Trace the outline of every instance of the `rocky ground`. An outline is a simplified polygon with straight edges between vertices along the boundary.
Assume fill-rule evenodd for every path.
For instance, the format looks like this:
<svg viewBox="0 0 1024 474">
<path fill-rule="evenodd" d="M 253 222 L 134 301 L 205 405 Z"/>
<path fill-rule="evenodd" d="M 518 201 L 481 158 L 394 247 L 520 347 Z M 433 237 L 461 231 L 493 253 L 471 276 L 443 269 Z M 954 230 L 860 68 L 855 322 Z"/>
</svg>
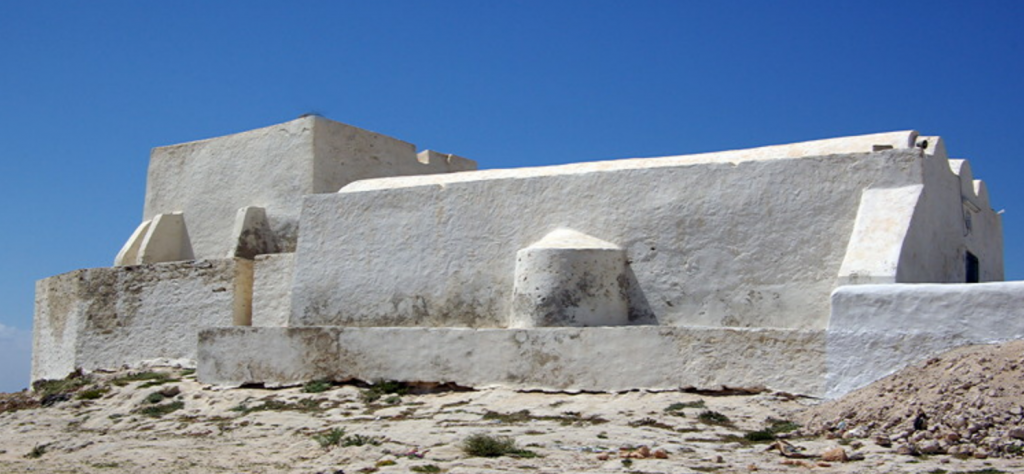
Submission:
<svg viewBox="0 0 1024 474">
<path fill-rule="evenodd" d="M 909 454 L 950 454 L 962 457 L 1018 457 L 1024 454 L 1024 340 L 999 345 L 963 347 L 946 353 L 835 401 L 805 411 L 798 417 L 807 427 L 806 431 L 842 439 L 869 438 L 883 446 L 891 445 L 898 451 Z"/>
<path fill-rule="evenodd" d="M 616 394 L 552 394 L 494 389 L 466 391 L 382 383 L 370 386 L 311 383 L 303 387 L 273 390 L 253 388 L 217 390 L 196 382 L 191 371 L 167 368 L 95 374 L 44 384 L 34 393 L 0 394 L 0 473 L 110 473 L 114 472 L 177 473 L 295 473 L 440 472 L 455 473 L 540 472 L 690 473 L 695 472 L 977 473 L 1024 472 L 1021 450 L 1024 365 L 1024 343 L 959 349 L 830 403 L 778 393 L 734 395 L 678 392 L 632 392 Z"/>
</svg>

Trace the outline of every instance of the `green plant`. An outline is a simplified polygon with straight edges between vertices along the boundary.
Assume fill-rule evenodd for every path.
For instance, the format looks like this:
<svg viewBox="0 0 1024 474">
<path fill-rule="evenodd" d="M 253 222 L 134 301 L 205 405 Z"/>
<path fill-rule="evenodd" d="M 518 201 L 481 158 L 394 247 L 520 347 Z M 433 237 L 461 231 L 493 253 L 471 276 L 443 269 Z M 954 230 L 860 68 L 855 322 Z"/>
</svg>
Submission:
<svg viewBox="0 0 1024 474">
<path fill-rule="evenodd" d="M 430 464 L 419 466 L 414 466 L 410 468 L 411 471 L 419 473 L 441 473 L 442 469 L 436 465 Z"/>
<path fill-rule="evenodd" d="M 44 398 L 49 396 L 72 393 L 89 384 L 92 382 L 91 378 L 75 373 L 67 378 L 58 380 L 40 380 L 33 382 L 32 386 L 34 391 L 40 396 Z"/>
<path fill-rule="evenodd" d="M 647 417 L 642 419 L 629 422 L 627 426 L 634 427 L 639 427 L 643 426 L 652 427 L 669 430 L 674 430 L 674 427 L 649 417 Z"/>
<path fill-rule="evenodd" d="M 155 392 L 148 395 L 145 399 L 145 401 L 151 404 L 156 404 L 162 402 L 166 398 L 161 392 Z"/>
<path fill-rule="evenodd" d="M 314 440 L 323 448 L 327 448 L 338 445 L 344 437 L 346 431 L 342 428 L 334 428 L 327 432 L 313 436 Z"/>
<path fill-rule="evenodd" d="M 768 426 L 767 429 L 776 434 L 786 433 L 798 429 L 802 426 L 789 420 L 783 420 L 770 417 L 765 421 Z"/>
<path fill-rule="evenodd" d="M 360 397 L 364 402 L 368 403 L 376 401 L 386 394 L 404 395 L 409 392 L 410 387 L 402 382 L 392 381 L 379 381 L 362 392 Z"/>
<path fill-rule="evenodd" d="M 244 415 L 254 412 L 263 411 L 289 411 L 308 412 L 323 411 L 321 404 L 326 400 L 322 399 L 306 399 L 300 400 L 296 403 L 291 403 L 270 399 L 265 399 L 258 405 L 249 406 L 248 402 L 244 402 L 230 409 L 230 411 L 240 412 Z"/>
<path fill-rule="evenodd" d="M 497 421 L 503 423 L 523 423 L 535 419 L 528 410 L 519 410 L 521 411 L 510 413 L 502 413 L 491 411 L 486 411 L 482 418 L 485 420 Z"/>
<path fill-rule="evenodd" d="M 731 425 L 731 420 L 726 415 L 710 410 L 705 410 L 698 415 L 698 420 L 703 423 L 714 425 Z"/>
<path fill-rule="evenodd" d="M 39 458 L 46 453 L 48 445 L 46 443 L 41 445 L 37 445 L 28 453 L 24 457 L 28 458 L 33 459 Z"/>
<path fill-rule="evenodd" d="M 111 390 L 107 387 L 98 387 L 78 392 L 75 398 L 81 400 L 92 400 L 99 399 Z"/>
<path fill-rule="evenodd" d="M 306 393 L 319 393 L 324 392 L 328 390 L 332 387 L 332 383 L 327 380 L 315 380 L 307 383 L 303 386 L 302 391 Z"/>
<path fill-rule="evenodd" d="M 181 401 L 177 401 L 166 404 L 156 405 L 142 408 L 136 411 L 138 413 L 155 418 L 158 418 L 183 408 L 185 404 Z"/>
<path fill-rule="evenodd" d="M 632 459 L 622 459 L 621 462 L 622 466 L 626 468 L 627 468 L 631 467 L 633 463 Z"/>
<path fill-rule="evenodd" d="M 351 446 L 361 446 L 368 445 L 379 446 L 383 441 L 382 439 L 377 437 L 358 434 L 347 437 L 342 440 L 342 446 L 346 447 Z"/>
<path fill-rule="evenodd" d="M 485 412 L 482 419 L 497 421 L 503 423 L 525 423 L 531 421 L 555 421 L 564 426 L 574 425 L 572 426 L 595 425 L 605 423 L 608 421 L 595 415 L 584 417 L 578 412 L 565 412 L 561 415 L 555 416 L 541 416 L 533 415 L 527 410 L 519 410 L 521 411 L 510 413 L 501 413 L 490 411 Z"/>
<path fill-rule="evenodd" d="M 746 441 L 753 442 L 772 441 L 776 439 L 775 433 L 771 431 L 766 429 L 767 430 L 759 430 L 745 433 L 743 437 Z"/>
<path fill-rule="evenodd" d="M 145 381 L 145 384 L 140 384 L 139 388 L 146 388 L 180 380 L 172 377 L 166 373 L 151 371 L 146 371 L 125 375 L 111 380 L 112 384 L 122 387 L 134 382 Z"/>
<path fill-rule="evenodd" d="M 507 456 L 521 458 L 530 458 L 537 457 L 537 454 L 531 451 L 519 448 L 511 437 L 503 436 L 493 436 L 485 434 L 474 434 L 464 440 L 461 447 L 466 454 L 477 457 L 494 457 Z"/>
<path fill-rule="evenodd" d="M 376 467 L 380 467 L 396 465 L 397 463 L 396 461 L 388 459 L 384 459 L 386 460 L 381 460 L 376 463 L 375 464 Z"/>
<path fill-rule="evenodd" d="M 767 425 L 765 429 L 749 432 L 742 437 L 749 442 L 756 442 L 771 441 L 776 439 L 778 434 L 790 432 L 798 429 L 800 425 L 787 420 L 782 420 L 773 418 L 769 418 L 765 421 Z M 841 442 L 849 440 L 841 440 Z"/>
<path fill-rule="evenodd" d="M 692 402 L 677 402 L 670 405 L 663 410 L 666 412 L 677 412 L 689 408 L 697 409 L 701 408 L 705 408 L 705 404 L 704 400 L 699 400 Z"/>
</svg>

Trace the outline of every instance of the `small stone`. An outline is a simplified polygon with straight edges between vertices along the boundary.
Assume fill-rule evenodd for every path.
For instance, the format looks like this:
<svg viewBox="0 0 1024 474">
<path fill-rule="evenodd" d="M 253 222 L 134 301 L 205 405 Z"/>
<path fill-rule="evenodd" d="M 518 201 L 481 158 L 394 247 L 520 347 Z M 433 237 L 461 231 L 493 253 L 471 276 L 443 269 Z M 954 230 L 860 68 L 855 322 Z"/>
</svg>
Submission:
<svg viewBox="0 0 1024 474">
<path fill-rule="evenodd" d="M 865 458 L 865 454 L 861 452 L 856 452 L 849 454 L 848 459 L 850 461 L 863 461 Z"/>
<path fill-rule="evenodd" d="M 656 450 L 652 453 L 655 458 L 660 459 L 667 459 L 668 455 L 666 451 L 662 449 L 657 449 L 659 450 Z"/>
<path fill-rule="evenodd" d="M 876 445 L 887 448 L 892 446 L 892 440 L 888 436 L 884 435 L 880 435 L 873 438 Z"/>
<path fill-rule="evenodd" d="M 962 444 L 954 447 L 957 448 L 957 454 L 968 455 L 972 455 L 976 448 L 973 444 Z"/>
<path fill-rule="evenodd" d="M 973 455 L 976 459 L 984 459 L 988 458 L 989 454 L 987 450 L 986 450 L 982 448 L 977 450 L 976 450 Z"/>
<path fill-rule="evenodd" d="M 718 455 L 714 458 L 714 462 L 717 463 L 723 463 L 725 462 L 723 457 L 720 455 Z"/>
<path fill-rule="evenodd" d="M 956 442 L 960 440 L 960 435 L 955 432 L 950 432 L 944 436 L 945 441 L 951 444 Z"/>
<path fill-rule="evenodd" d="M 865 431 L 862 427 L 856 427 L 845 432 L 842 437 L 844 439 L 855 439 L 867 437 Z"/>
<path fill-rule="evenodd" d="M 864 445 L 864 443 L 860 441 L 854 441 L 849 444 L 850 448 L 856 450 L 862 448 Z"/>
<path fill-rule="evenodd" d="M 940 454 L 943 450 L 941 446 L 937 441 L 933 440 L 927 440 L 918 445 L 919 452 L 922 454 Z"/>
<path fill-rule="evenodd" d="M 847 454 L 844 448 L 840 447 L 836 447 L 824 451 L 821 455 L 821 460 L 828 462 L 846 462 L 848 458 Z"/>
<path fill-rule="evenodd" d="M 1011 438 L 1017 439 L 1024 440 L 1024 428 L 1019 427 L 1013 428 L 1008 431 L 1007 435 Z"/>
<path fill-rule="evenodd" d="M 159 392 L 161 395 L 167 398 L 171 398 L 177 396 L 181 391 L 178 386 L 172 386 L 161 389 Z"/>
<path fill-rule="evenodd" d="M 822 461 L 820 461 L 815 464 L 819 467 L 831 467 L 832 465 L 832 464 Z"/>
<path fill-rule="evenodd" d="M 598 461 L 599 460 L 606 461 L 611 457 L 606 453 L 602 453 L 597 456 Z"/>
<path fill-rule="evenodd" d="M 748 471 L 758 471 L 759 469 L 757 465 L 755 464 L 749 464 L 747 467 Z"/>
<path fill-rule="evenodd" d="M 914 446 L 910 444 L 903 444 L 896 448 L 896 453 L 903 455 L 916 455 L 917 452 Z"/>
</svg>

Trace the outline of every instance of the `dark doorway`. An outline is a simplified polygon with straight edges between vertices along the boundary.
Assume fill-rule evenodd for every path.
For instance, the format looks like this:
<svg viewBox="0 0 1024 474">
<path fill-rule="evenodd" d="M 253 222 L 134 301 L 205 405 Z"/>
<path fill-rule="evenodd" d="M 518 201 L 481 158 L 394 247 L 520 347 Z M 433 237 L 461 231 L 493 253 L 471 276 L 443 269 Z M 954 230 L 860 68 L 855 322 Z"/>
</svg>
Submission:
<svg viewBox="0 0 1024 474">
<path fill-rule="evenodd" d="M 968 251 L 965 256 L 966 266 L 966 283 L 977 283 L 980 281 L 979 270 L 979 258 L 972 253 Z"/>
</svg>

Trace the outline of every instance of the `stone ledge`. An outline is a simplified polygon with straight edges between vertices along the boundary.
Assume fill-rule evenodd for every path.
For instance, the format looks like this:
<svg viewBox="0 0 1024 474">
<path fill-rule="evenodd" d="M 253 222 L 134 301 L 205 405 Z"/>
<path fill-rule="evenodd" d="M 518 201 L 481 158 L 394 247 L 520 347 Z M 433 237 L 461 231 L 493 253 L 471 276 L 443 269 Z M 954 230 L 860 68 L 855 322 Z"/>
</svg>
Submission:
<svg viewBox="0 0 1024 474">
<path fill-rule="evenodd" d="M 198 377 L 201 382 L 232 386 L 261 382 L 269 386 L 293 385 L 316 379 L 371 381 L 381 379 L 422 382 L 447 382 L 470 387 L 501 386 L 526 390 L 565 391 L 623 391 L 635 389 L 661 390 L 687 388 L 710 390 L 757 387 L 811 395 L 824 393 L 826 332 L 814 330 L 634 326 L 628 327 L 505 329 L 362 327 L 309 327 L 275 328 L 237 327 L 208 328 L 200 331 Z"/>
</svg>

